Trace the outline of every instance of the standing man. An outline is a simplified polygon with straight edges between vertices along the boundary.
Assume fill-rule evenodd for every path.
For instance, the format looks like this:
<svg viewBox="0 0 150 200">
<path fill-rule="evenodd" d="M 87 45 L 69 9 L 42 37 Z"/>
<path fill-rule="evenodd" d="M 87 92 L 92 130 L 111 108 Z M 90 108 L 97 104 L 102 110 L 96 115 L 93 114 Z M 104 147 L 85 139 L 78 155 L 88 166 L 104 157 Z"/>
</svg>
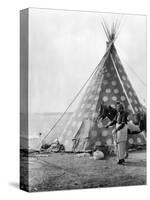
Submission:
<svg viewBox="0 0 150 200">
<path fill-rule="evenodd" d="M 111 127 L 109 126 L 115 125 L 115 129 L 111 132 L 115 135 L 116 140 L 117 150 L 118 163 L 116 164 L 120 164 L 123 165 L 125 163 L 126 151 L 127 133 L 128 132 L 127 119 L 128 114 L 125 110 L 124 106 L 121 102 L 117 102 L 116 104 L 116 108 L 117 112 L 113 120 L 106 125 L 106 128 Z"/>
</svg>

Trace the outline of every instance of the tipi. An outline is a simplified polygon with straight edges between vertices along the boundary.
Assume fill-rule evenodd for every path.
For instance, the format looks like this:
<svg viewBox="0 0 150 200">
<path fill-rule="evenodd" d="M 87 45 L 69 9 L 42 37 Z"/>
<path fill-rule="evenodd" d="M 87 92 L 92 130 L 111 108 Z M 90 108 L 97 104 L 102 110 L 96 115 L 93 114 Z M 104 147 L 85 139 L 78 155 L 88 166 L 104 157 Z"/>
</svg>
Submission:
<svg viewBox="0 0 150 200">
<path fill-rule="evenodd" d="M 124 69 L 115 47 L 114 42 L 116 40 L 117 34 L 115 27 L 115 25 L 113 25 L 111 30 L 109 30 L 105 23 L 102 24 L 108 40 L 107 45 L 106 52 L 98 65 L 95 70 L 83 96 L 76 110 L 71 117 L 63 131 L 58 138 L 61 143 L 65 146 L 66 151 L 74 151 L 79 152 L 91 150 L 96 146 L 107 146 L 112 145 L 112 129 L 105 129 L 104 125 L 105 126 L 108 120 L 98 123 L 95 122 L 101 103 L 102 104 L 115 106 L 116 101 L 120 101 L 124 103 L 126 110 L 130 113 L 142 112 L 143 108 L 132 86 Z M 130 135 L 128 139 L 128 145 L 139 144 L 145 144 L 145 140 L 143 136 L 139 134 L 137 135 Z"/>
</svg>

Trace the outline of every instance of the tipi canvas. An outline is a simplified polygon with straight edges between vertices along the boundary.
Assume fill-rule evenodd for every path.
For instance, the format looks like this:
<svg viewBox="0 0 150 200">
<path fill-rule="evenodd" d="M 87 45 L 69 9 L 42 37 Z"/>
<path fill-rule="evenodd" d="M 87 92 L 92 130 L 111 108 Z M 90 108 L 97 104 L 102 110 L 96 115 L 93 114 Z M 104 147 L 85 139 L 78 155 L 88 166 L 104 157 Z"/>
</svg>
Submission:
<svg viewBox="0 0 150 200">
<path fill-rule="evenodd" d="M 110 146 L 113 144 L 112 135 L 112 128 L 106 130 L 105 126 L 108 122 L 108 119 L 105 120 L 98 123 L 96 121 L 101 104 L 108 105 L 115 107 L 116 101 L 120 101 L 124 104 L 125 108 L 130 114 L 133 113 L 143 112 L 143 107 L 140 102 L 130 82 L 122 64 L 115 47 L 114 42 L 116 38 L 116 31 L 113 27 L 111 31 L 105 28 L 108 40 L 107 45 L 106 52 L 102 59 L 94 71 L 90 80 L 87 88 L 75 112 L 73 113 L 64 130 L 63 130 L 58 138 L 61 143 L 65 146 L 65 151 L 71 151 L 80 152 L 89 151 L 93 150 L 95 146 Z M 135 145 L 140 145 L 145 144 L 145 139 L 141 133 L 137 135 L 130 135 L 128 138 L 128 146 Z"/>
<path fill-rule="evenodd" d="M 119 186 L 142 185 L 146 185 L 146 147 L 147 143 L 146 138 L 146 24 L 146 16 L 126 14 L 103 13 L 97 12 L 32 8 L 28 8 L 20 11 L 20 189 L 30 192 L 64 190 L 90 188 L 99 188 Z"/>
</svg>

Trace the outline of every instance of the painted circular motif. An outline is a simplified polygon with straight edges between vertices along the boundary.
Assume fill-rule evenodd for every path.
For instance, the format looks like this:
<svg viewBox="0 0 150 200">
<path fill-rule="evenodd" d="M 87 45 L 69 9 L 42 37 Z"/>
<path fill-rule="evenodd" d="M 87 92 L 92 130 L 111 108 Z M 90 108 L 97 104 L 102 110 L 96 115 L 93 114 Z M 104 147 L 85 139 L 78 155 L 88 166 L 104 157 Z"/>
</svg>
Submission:
<svg viewBox="0 0 150 200">
<path fill-rule="evenodd" d="M 111 89 L 109 88 L 108 88 L 104 91 L 107 93 L 111 93 Z"/>
<path fill-rule="evenodd" d="M 100 96 L 95 97 L 95 101 L 96 101 L 100 98 L 99 97 Z"/>
<path fill-rule="evenodd" d="M 136 107 L 134 107 L 135 111 L 138 112 L 138 108 Z"/>
<path fill-rule="evenodd" d="M 129 95 L 132 96 L 133 96 L 132 92 L 130 91 L 129 90 Z"/>
<path fill-rule="evenodd" d="M 116 108 L 114 104 L 111 104 L 111 107 Z"/>
<path fill-rule="evenodd" d="M 118 89 L 114 89 L 114 93 L 117 94 L 119 93 L 119 90 Z"/>
<path fill-rule="evenodd" d="M 117 101 L 117 97 L 115 96 L 113 96 L 112 99 L 113 101 Z"/>
<path fill-rule="evenodd" d="M 138 136 L 137 141 L 138 143 L 142 143 L 141 137 L 140 139 Z"/>
<path fill-rule="evenodd" d="M 107 139 L 106 143 L 108 144 L 106 145 L 111 145 L 112 143 L 112 139 L 108 138 L 110 139 Z"/>
<path fill-rule="evenodd" d="M 102 136 L 105 137 L 108 135 L 108 130 L 103 130 L 102 132 Z"/>
<path fill-rule="evenodd" d="M 130 86 L 127 82 L 127 87 L 130 88 Z"/>
<path fill-rule="evenodd" d="M 98 125 L 97 123 L 98 128 L 102 128 L 103 125 L 102 122 L 98 122 Z"/>
<path fill-rule="evenodd" d="M 122 79 L 125 80 L 126 80 L 126 78 L 123 74 Z"/>
<path fill-rule="evenodd" d="M 137 100 L 134 100 L 134 103 L 137 104 L 138 104 Z"/>
<path fill-rule="evenodd" d="M 127 141 L 131 144 L 135 143 L 133 142 L 135 141 L 131 138 Z"/>
<path fill-rule="evenodd" d="M 97 92 L 99 93 L 101 90 L 101 88 L 98 88 Z"/>
<path fill-rule="evenodd" d="M 116 81 L 112 81 L 112 85 L 115 86 L 117 85 L 117 82 Z"/>
<path fill-rule="evenodd" d="M 107 85 L 108 83 L 107 79 L 106 81 L 105 79 L 103 82 L 104 85 Z"/>
<path fill-rule="evenodd" d="M 132 110 L 130 105 L 128 105 L 128 109 L 131 110 Z"/>
<path fill-rule="evenodd" d="M 103 99 L 104 102 L 108 101 L 108 97 L 106 96 L 104 96 Z"/>
<path fill-rule="evenodd" d="M 121 96 L 121 100 L 124 101 L 125 101 L 126 97 L 125 99 L 125 96 Z"/>
<path fill-rule="evenodd" d="M 101 145 L 101 141 L 96 141 L 95 146 L 100 146 Z"/>
<path fill-rule="evenodd" d="M 95 111 L 92 115 L 93 118 L 96 118 L 98 115 L 97 111 L 96 113 Z"/>
</svg>

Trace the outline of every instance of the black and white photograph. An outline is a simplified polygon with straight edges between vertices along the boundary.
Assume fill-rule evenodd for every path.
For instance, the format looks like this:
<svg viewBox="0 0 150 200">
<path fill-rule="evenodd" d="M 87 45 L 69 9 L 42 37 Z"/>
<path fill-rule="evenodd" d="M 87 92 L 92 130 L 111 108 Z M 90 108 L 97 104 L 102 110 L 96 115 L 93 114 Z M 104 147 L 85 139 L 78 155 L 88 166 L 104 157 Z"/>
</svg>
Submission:
<svg viewBox="0 0 150 200">
<path fill-rule="evenodd" d="M 33 8 L 29 8 L 20 11 L 20 189 L 30 192 L 34 192 L 64 190 L 93 188 L 102 188 L 126 186 L 147 185 L 146 175 L 147 117 L 147 16 L 142 14 L 104 13 L 105 12 L 62 10 Z"/>
</svg>

